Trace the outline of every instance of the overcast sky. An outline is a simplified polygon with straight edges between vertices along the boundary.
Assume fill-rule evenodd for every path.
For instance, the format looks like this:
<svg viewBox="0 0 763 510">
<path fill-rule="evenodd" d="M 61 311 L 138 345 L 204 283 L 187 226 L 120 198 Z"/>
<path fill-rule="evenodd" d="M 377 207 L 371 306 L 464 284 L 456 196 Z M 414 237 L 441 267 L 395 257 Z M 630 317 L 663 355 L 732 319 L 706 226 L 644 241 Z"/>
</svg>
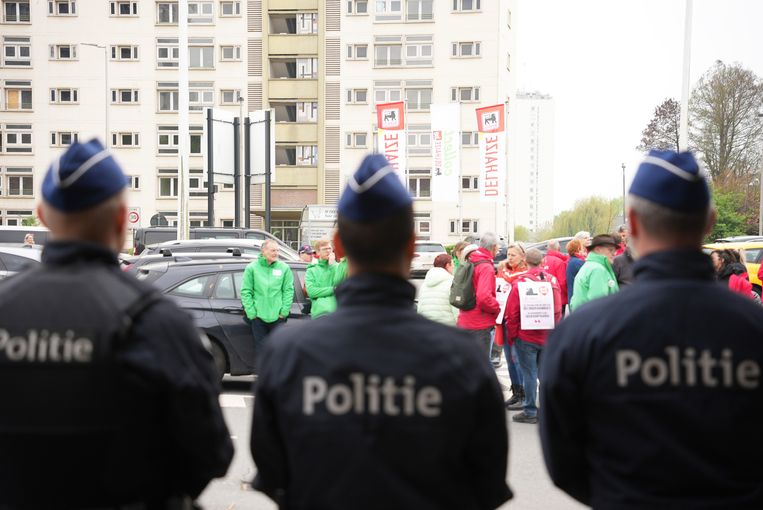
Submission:
<svg viewBox="0 0 763 510">
<path fill-rule="evenodd" d="M 516 70 L 518 90 L 547 92 L 555 98 L 555 214 L 572 206 L 575 200 L 593 195 L 620 196 L 622 192 L 622 163 L 626 163 L 626 179 L 629 184 L 641 156 L 635 149 L 641 138 L 641 132 L 651 118 L 655 107 L 666 98 L 673 97 L 680 101 L 683 57 L 684 0 L 519 0 L 516 19 L 519 66 Z M 694 0 L 691 70 L 692 85 L 719 59 L 727 63 L 738 62 L 763 77 L 763 2 L 756 0 Z"/>
</svg>

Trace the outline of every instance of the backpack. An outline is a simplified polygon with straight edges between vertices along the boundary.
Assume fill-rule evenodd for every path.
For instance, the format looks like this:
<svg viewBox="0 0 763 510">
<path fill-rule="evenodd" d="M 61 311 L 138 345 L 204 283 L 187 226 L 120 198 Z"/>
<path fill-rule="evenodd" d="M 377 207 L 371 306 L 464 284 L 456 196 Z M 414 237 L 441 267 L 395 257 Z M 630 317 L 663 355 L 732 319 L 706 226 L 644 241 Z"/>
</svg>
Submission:
<svg viewBox="0 0 763 510">
<path fill-rule="evenodd" d="M 481 260 L 476 262 L 467 261 L 463 262 L 455 272 L 453 282 L 450 291 L 449 301 L 451 305 L 461 310 L 467 311 L 476 307 L 476 294 L 473 282 L 474 268 L 477 265 L 491 261 L 485 260 Z"/>
</svg>

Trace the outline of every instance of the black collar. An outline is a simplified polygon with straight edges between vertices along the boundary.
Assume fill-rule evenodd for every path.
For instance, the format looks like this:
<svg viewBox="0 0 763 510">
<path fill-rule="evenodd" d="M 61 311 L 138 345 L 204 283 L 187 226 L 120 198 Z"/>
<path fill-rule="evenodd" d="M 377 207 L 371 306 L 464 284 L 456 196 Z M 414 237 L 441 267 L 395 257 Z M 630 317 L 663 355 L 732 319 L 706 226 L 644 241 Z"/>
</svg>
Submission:
<svg viewBox="0 0 763 510">
<path fill-rule="evenodd" d="M 371 305 L 396 306 L 409 308 L 413 306 L 415 295 L 415 288 L 407 281 L 399 277 L 387 274 L 377 273 L 362 273 L 350 277 L 336 288 L 336 294 L 338 305 L 344 307 Z"/>
<path fill-rule="evenodd" d="M 117 266 L 118 262 L 115 253 L 111 250 L 101 245 L 93 243 L 73 241 L 51 241 L 46 244 L 42 254 L 42 263 L 50 265 L 70 265 L 85 262 L 89 263 L 96 262 Z"/>
<path fill-rule="evenodd" d="M 715 278 L 711 258 L 698 249 L 685 249 L 656 252 L 639 259 L 634 263 L 634 278 L 639 281 L 675 279 L 706 280 L 711 281 Z"/>
</svg>

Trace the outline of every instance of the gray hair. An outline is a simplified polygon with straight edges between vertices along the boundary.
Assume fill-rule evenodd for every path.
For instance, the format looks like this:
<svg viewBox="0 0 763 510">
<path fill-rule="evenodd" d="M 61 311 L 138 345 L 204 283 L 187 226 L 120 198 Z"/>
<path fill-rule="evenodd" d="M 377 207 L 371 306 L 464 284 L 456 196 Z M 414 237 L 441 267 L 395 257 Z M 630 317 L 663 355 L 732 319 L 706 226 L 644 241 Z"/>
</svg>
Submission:
<svg viewBox="0 0 763 510">
<path fill-rule="evenodd" d="M 525 260 L 528 265 L 532 267 L 537 267 L 542 263 L 543 257 L 543 253 L 536 248 L 529 248 L 526 252 Z"/>
<path fill-rule="evenodd" d="M 637 215 L 644 230 L 651 235 L 666 240 L 683 240 L 689 237 L 695 237 L 701 240 L 709 224 L 713 207 L 708 203 L 708 207 L 696 212 L 685 213 L 673 210 L 641 197 L 630 194 L 628 198 L 628 207 Z"/>
<path fill-rule="evenodd" d="M 626 231 L 627 231 L 628 227 L 627 224 L 622 224 L 618 227 L 617 231 L 618 233 L 622 233 Z"/>
<path fill-rule="evenodd" d="M 590 233 L 591 232 L 584 231 L 580 231 L 574 235 L 574 239 L 579 239 L 590 238 L 592 237 Z"/>
<path fill-rule="evenodd" d="M 278 244 L 275 240 L 271 239 L 266 239 L 261 245 L 261 250 L 265 250 L 267 248 L 271 245 L 275 246 L 276 250 L 277 249 L 279 248 Z"/>
<path fill-rule="evenodd" d="M 560 249 L 560 244 L 558 240 L 554 239 L 553 239 L 549 241 L 547 246 L 549 250 L 559 251 Z"/>
<path fill-rule="evenodd" d="M 494 249 L 497 245 L 497 237 L 494 233 L 490 232 L 486 232 L 481 235 L 480 241 L 480 247 L 485 249 L 490 250 Z"/>
</svg>

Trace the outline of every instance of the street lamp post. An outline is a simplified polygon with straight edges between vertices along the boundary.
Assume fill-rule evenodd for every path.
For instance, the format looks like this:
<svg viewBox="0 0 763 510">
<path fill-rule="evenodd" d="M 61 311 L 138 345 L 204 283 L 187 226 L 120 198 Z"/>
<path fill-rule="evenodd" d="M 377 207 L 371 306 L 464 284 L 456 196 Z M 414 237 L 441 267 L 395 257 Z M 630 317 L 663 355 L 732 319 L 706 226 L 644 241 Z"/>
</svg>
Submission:
<svg viewBox="0 0 763 510">
<path fill-rule="evenodd" d="M 625 172 L 626 166 L 623 162 L 621 166 L 622 170 L 622 212 L 623 224 L 627 223 L 626 216 L 626 209 L 625 200 L 626 196 L 625 177 Z"/>
<path fill-rule="evenodd" d="M 762 161 L 760 170 L 759 181 L 760 190 L 759 197 L 759 223 L 758 234 L 763 236 L 763 163 Z M 763 119 L 763 111 L 758 111 L 758 119 Z"/>
<path fill-rule="evenodd" d="M 104 146 L 108 147 L 109 143 L 108 129 L 109 122 L 108 107 L 109 103 L 108 74 L 108 46 L 92 43 L 81 43 L 85 46 L 89 46 L 105 50 L 104 51 L 104 80 L 105 84 L 104 89 L 105 99 L 104 108 L 105 115 L 104 138 Z"/>
</svg>

